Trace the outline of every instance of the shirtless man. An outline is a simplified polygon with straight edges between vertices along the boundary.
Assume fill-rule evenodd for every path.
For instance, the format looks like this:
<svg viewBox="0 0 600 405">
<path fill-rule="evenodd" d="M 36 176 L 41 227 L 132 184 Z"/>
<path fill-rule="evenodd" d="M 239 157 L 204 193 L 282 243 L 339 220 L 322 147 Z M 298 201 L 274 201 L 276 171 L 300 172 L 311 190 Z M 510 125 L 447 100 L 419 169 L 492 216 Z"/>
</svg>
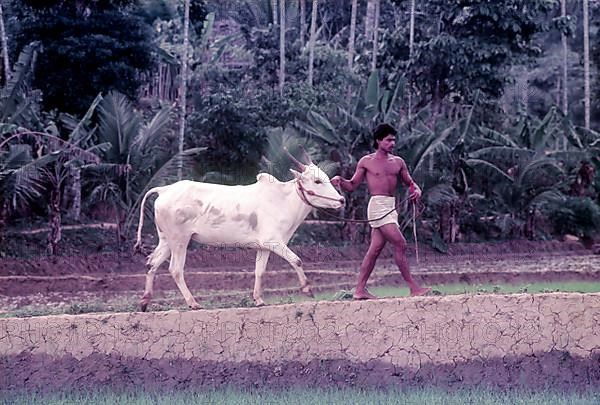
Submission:
<svg viewBox="0 0 600 405">
<path fill-rule="evenodd" d="M 377 298 L 366 290 L 366 283 L 374 268 L 376 260 L 387 242 L 393 243 L 394 248 L 394 259 L 403 277 L 410 289 L 411 296 L 425 295 L 431 289 L 420 287 L 412 278 L 405 253 L 407 246 L 406 241 L 399 229 L 397 213 L 395 209 L 395 194 L 399 178 L 409 189 L 411 199 L 418 199 L 421 195 L 421 191 L 409 174 L 404 160 L 392 154 L 395 144 L 395 136 L 397 132 L 390 124 L 379 124 L 373 132 L 375 152 L 364 156 L 360 159 L 353 177 L 349 180 L 336 176 L 331 179 L 331 183 L 345 191 L 352 192 L 360 185 L 365 177 L 371 198 L 367 209 L 371 227 L 371 242 L 367 253 L 361 264 L 358 281 L 353 297 L 358 300 Z"/>
</svg>

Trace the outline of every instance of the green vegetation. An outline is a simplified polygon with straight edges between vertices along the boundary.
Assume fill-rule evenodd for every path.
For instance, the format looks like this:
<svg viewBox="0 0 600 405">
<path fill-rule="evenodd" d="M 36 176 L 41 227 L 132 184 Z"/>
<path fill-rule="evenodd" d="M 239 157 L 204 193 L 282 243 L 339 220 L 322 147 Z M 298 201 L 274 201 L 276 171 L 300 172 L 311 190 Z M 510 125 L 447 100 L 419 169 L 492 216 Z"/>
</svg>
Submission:
<svg viewBox="0 0 600 405">
<path fill-rule="evenodd" d="M 600 396 L 599 392 L 573 393 L 563 393 L 548 391 L 515 391 L 503 392 L 481 389 L 468 390 L 464 389 L 448 393 L 436 389 L 390 390 L 334 389 L 294 389 L 282 391 L 253 390 L 247 391 L 232 388 L 225 389 L 190 392 L 150 393 L 141 392 L 125 393 L 115 393 L 107 391 L 77 393 L 73 392 L 50 394 L 35 394 L 31 393 L 11 394 L 0 400 L 0 404 L 22 404 L 43 403 L 49 405 L 84 404 L 110 404 L 145 405 L 161 403 L 167 404 L 233 404 L 240 405 L 285 404 L 289 405 L 312 404 L 342 405 L 349 404 L 405 404 L 452 405 L 467 404 L 490 405 L 518 404 L 539 405 L 590 405 L 599 403 Z"/>
<path fill-rule="evenodd" d="M 544 239 L 574 235 L 590 246 L 597 239 L 600 195 L 600 79 L 600 2 L 565 2 L 541 0 L 458 1 L 430 0 L 417 3 L 413 11 L 406 0 L 321 1 L 263 0 L 209 1 L 201 0 L 127 0 L 71 1 L 8 0 L 3 2 L 0 77 L 0 238 L 23 222 L 48 222 L 47 253 L 61 253 L 61 224 L 88 222 L 99 218 L 117 225 L 116 243 L 122 245 L 131 237 L 141 194 L 151 187 L 175 181 L 181 175 L 193 180 L 231 184 L 251 183 L 259 170 L 271 172 L 282 180 L 289 180 L 289 160 L 282 155 L 283 145 L 292 149 L 300 143 L 329 174 L 351 175 L 359 157 L 371 151 L 371 129 L 385 120 L 399 129 L 396 152 L 405 159 L 415 180 L 422 186 L 424 207 L 419 222 L 420 240 L 446 252 L 448 243 L 519 238 Z M 342 223 L 323 238 L 334 243 L 363 241 L 369 236 L 359 227 Z M 356 219 L 365 217 L 365 189 L 351 195 L 342 215 Z M 0 255 L 15 255 L 4 244 L 0 244 Z M 590 20 L 585 19 L 582 4 L 589 5 Z M 324 239 L 314 234 L 307 243 Z"/>
<path fill-rule="evenodd" d="M 85 301 L 57 304 L 31 304 L 0 313 L 0 317 L 24 317 L 67 314 L 77 315 L 86 313 L 121 312 L 132 312 L 139 311 L 139 297 L 128 295 L 109 298 L 91 298 Z M 526 293 L 530 294 L 560 292 L 600 293 L 600 282 L 581 282 L 574 281 L 559 283 L 537 283 L 512 285 L 508 284 L 453 284 L 432 286 L 432 295 L 439 296 L 465 294 L 503 294 Z M 193 291 L 199 299 L 203 308 L 208 309 L 238 308 L 255 307 L 249 293 L 242 291 L 228 291 L 224 297 L 213 291 Z M 304 302 L 346 300 L 352 300 L 352 291 L 318 292 L 313 299 L 297 294 L 293 294 L 285 296 L 269 297 L 265 300 L 268 305 L 277 305 Z M 186 310 L 178 291 L 168 291 L 162 298 L 158 298 L 152 302 L 151 311 Z M 369 290 L 380 298 L 406 297 L 410 294 L 407 287 L 373 287 Z"/>
<path fill-rule="evenodd" d="M 508 284 L 474 284 L 476 285 L 460 284 L 438 285 L 432 287 L 432 295 L 439 295 L 474 294 L 500 294 L 529 293 L 533 294 L 540 293 L 563 292 L 595 293 L 600 292 L 600 282 L 582 282 L 573 281 L 564 283 L 549 282 L 545 282 L 526 284 L 518 284 L 514 285 Z M 379 287 L 375 287 L 371 289 L 374 294 L 383 297 L 387 297 L 408 296 L 409 292 L 408 288 Z"/>
</svg>

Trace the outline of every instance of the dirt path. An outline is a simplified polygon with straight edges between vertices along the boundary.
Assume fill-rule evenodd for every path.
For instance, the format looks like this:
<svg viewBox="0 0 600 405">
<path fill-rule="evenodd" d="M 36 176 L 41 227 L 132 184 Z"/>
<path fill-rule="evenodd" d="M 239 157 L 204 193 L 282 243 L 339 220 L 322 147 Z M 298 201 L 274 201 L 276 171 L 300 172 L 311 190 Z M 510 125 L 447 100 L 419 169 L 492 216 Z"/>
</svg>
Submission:
<svg viewBox="0 0 600 405">
<path fill-rule="evenodd" d="M 27 311 L 47 313 L 46 305 L 70 313 L 112 310 L 136 310 L 144 287 L 145 274 L 113 274 L 48 276 L 0 276 L 0 312 L 17 311 L 22 308 Z M 464 260 L 448 265 L 440 263 L 414 266 L 414 277 L 425 285 L 458 284 L 519 284 L 537 282 L 600 281 L 600 257 L 591 255 L 583 256 L 570 255 L 533 258 L 510 257 L 503 261 Z M 214 306 L 223 303 L 230 306 L 246 306 L 252 303 L 251 299 L 254 275 L 250 270 L 212 270 L 197 269 L 186 273 L 186 282 L 196 298 L 205 305 Z M 356 282 L 358 262 L 353 267 L 319 268 L 306 272 L 315 293 L 326 292 L 334 293 L 343 290 L 351 290 Z M 267 273 L 263 283 L 266 297 L 278 297 L 282 299 L 298 293 L 298 283 L 296 273 L 288 269 L 277 269 Z M 185 306 L 182 297 L 170 275 L 165 270 L 156 276 L 153 309 L 163 309 Z M 404 281 L 392 262 L 387 260 L 378 265 L 369 282 L 370 286 L 404 286 Z"/>
<path fill-rule="evenodd" d="M 53 276 L 75 274 L 105 274 L 116 273 L 139 274 L 145 271 L 146 256 L 128 252 L 117 252 L 75 254 L 68 256 L 41 256 L 26 259 L 0 258 L 0 276 L 22 275 Z M 456 244 L 451 246 L 448 254 L 442 254 L 425 245 L 420 245 L 420 258 L 423 265 L 439 263 L 449 266 L 453 263 L 501 261 L 511 257 L 521 260 L 534 260 L 550 256 L 568 256 L 591 255 L 591 251 L 585 249 L 580 243 L 551 241 L 543 242 L 525 240 L 483 244 Z M 255 251 L 248 249 L 201 247 L 194 246 L 189 250 L 186 262 L 186 269 L 212 269 L 227 270 L 254 269 Z M 363 245 L 336 247 L 329 247 L 321 245 L 293 246 L 293 250 L 301 257 L 307 270 L 322 267 L 332 268 L 353 266 L 363 258 L 369 246 Z M 288 264 L 281 258 L 271 255 L 268 269 L 289 268 Z M 392 259 L 392 250 L 386 246 L 379 260 Z M 415 260 L 414 246 L 409 246 L 407 255 L 413 264 Z"/>
</svg>

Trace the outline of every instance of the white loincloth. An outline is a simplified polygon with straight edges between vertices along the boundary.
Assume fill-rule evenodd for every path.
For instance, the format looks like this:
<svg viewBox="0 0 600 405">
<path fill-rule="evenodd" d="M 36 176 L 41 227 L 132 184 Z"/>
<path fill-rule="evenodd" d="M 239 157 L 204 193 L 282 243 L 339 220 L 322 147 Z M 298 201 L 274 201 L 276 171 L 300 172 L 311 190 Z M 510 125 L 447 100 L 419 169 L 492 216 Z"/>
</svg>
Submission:
<svg viewBox="0 0 600 405">
<path fill-rule="evenodd" d="M 370 222 L 369 223 L 372 228 L 377 228 L 390 223 L 398 224 L 398 215 L 395 206 L 396 201 L 395 197 L 387 196 L 381 196 L 377 195 L 370 198 L 367 210 L 367 215 Z"/>
</svg>

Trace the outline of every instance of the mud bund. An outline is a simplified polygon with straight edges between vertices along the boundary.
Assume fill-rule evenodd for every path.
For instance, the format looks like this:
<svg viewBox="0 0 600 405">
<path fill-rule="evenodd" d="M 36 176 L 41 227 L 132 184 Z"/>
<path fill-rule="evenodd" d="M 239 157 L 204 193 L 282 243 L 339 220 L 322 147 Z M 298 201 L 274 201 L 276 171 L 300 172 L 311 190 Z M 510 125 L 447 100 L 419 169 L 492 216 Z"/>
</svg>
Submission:
<svg viewBox="0 0 600 405">
<path fill-rule="evenodd" d="M 258 308 L 242 309 L 75 315 L 0 319 L 0 389 L 31 389 L 44 390 L 99 387 L 157 389 L 187 388 L 194 389 L 224 385 L 281 388 L 293 386 L 359 386 L 363 387 L 408 386 L 464 387 L 473 386 L 584 389 L 600 385 L 600 294 L 553 294 L 483 295 L 407 298 L 357 302 L 315 302 Z"/>
</svg>

